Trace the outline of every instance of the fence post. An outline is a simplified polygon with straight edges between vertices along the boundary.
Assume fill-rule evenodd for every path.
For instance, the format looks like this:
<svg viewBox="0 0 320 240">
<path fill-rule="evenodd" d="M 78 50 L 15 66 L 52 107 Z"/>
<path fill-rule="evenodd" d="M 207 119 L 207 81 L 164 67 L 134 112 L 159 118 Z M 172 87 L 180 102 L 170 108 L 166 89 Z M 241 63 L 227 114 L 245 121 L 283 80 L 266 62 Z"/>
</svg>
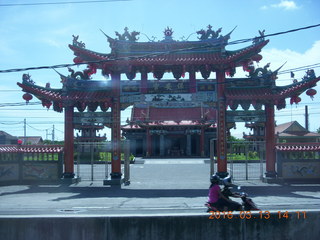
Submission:
<svg viewBox="0 0 320 240">
<path fill-rule="evenodd" d="M 248 180 L 248 145 L 251 143 L 245 143 L 245 166 L 246 180 Z"/>
<path fill-rule="evenodd" d="M 130 183 L 130 153 L 129 155 L 130 149 L 130 141 L 126 140 L 123 142 L 124 158 L 124 185 L 129 185 Z"/>
<path fill-rule="evenodd" d="M 91 181 L 95 180 L 94 179 L 94 159 L 93 155 L 94 145 L 93 146 L 94 142 L 89 142 L 90 146 L 90 150 L 91 166 Z"/>
<path fill-rule="evenodd" d="M 22 150 L 20 145 L 18 145 L 18 163 L 19 169 L 18 167 L 19 171 L 19 177 L 18 181 L 21 183 L 23 183 L 23 168 L 24 158 L 24 154 L 23 150 Z"/>
<path fill-rule="evenodd" d="M 214 156 L 215 158 L 214 151 L 215 150 L 214 141 L 217 139 L 210 139 L 210 175 L 211 177 L 214 173 L 214 167 L 215 161 Z"/>
<path fill-rule="evenodd" d="M 234 173 L 233 175 L 234 171 L 234 167 L 233 163 L 234 163 L 233 146 L 233 142 L 229 142 L 229 148 L 230 156 L 228 158 L 230 162 L 229 161 L 230 165 L 230 174 L 232 177 L 233 179 L 234 177 Z"/>
<path fill-rule="evenodd" d="M 81 148 L 81 144 L 79 141 L 77 144 L 77 177 L 81 176 L 80 175 L 80 156 Z"/>
</svg>

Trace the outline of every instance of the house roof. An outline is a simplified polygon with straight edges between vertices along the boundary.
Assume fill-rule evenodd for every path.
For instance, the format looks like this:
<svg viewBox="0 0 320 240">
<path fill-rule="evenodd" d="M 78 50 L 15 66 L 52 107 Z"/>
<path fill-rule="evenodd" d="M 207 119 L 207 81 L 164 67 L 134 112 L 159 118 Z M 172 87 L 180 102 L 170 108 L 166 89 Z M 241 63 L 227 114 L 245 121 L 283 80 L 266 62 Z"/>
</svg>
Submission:
<svg viewBox="0 0 320 240">
<path fill-rule="evenodd" d="M 26 136 L 28 137 L 19 136 L 18 138 L 22 140 L 22 144 L 29 144 L 33 145 L 35 144 L 35 145 L 40 143 L 44 141 L 43 140 L 41 136 Z"/>
<path fill-rule="evenodd" d="M 18 137 L 16 137 L 11 135 L 4 131 L 1 131 L 0 129 L 0 136 L 6 136 L 7 138 L 14 139 Z"/>
<path fill-rule="evenodd" d="M 277 125 L 275 128 L 275 134 L 276 134 L 280 137 L 316 137 L 320 138 L 320 134 L 312 132 L 309 131 L 302 126 L 296 121 L 291 121 L 293 122 L 289 122 Z"/>
</svg>

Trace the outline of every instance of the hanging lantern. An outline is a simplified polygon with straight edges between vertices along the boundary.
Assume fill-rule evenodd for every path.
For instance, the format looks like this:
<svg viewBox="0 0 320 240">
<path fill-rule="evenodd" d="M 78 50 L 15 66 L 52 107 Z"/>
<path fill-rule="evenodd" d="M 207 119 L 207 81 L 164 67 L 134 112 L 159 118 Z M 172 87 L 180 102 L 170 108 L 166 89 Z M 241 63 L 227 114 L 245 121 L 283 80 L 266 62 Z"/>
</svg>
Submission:
<svg viewBox="0 0 320 240">
<path fill-rule="evenodd" d="M 81 63 L 84 61 L 79 57 L 75 57 L 73 60 L 73 62 L 76 64 Z"/>
<path fill-rule="evenodd" d="M 310 96 L 310 97 L 313 101 L 314 96 L 317 92 L 315 89 L 308 89 L 306 92 L 307 95 Z"/>
<path fill-rule="evenodd" d="M 31 99 L 32 101 L 33 96 L 29 93 L 25 93 L 23 96 L 23 98 L 26 102 L 27 105 Z"/>
<path fill-rule="evenodd" d="M 290 100 L 290 101 L 291 106 L 294 102 L 294 97 L 291 97 Z"/>
<path fill-rule="evenodd" d="M 262 58 L 263 57 L 259 54 L 257 54 L 255 55 L 250 58 L 254 61 L 259 62 Z"/>
<path fill-rule="evenodd" d="M 42 102 L 42 106 L 47 108 L 48 109 L 51 107 L 52 103 L 52 102 L 46 99 L 41 99 Z"/>
<path fill-rule="evenodd" d="M 292 97 L 291 97 L 290 102 L 291 106 L 293 103 L 298 104 L 300 101 L 301 103 L 301 98 L 298 96 L 294 96 Z"/>
</svg>

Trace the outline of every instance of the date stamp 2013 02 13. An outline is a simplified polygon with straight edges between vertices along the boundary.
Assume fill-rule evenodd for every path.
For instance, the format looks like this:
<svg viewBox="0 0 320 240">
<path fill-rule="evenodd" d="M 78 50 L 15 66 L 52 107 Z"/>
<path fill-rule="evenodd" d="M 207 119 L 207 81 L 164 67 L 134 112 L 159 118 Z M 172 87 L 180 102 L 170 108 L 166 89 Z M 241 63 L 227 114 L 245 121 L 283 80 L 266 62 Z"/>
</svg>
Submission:
<svg viewBox="0 0 320 240">
<path fill-rule="evenodd" d="M 261 219 L 269 219 L 273 216 L 279 219 L 294 219 L 292 218 L 301 219 L 306 219 L 307 215 L 306 211 L 295 211 L 291 212 L 287 211 L 273 211 L 272 213 L 269 211 L 257 211 L 253 213 L 254 212 L 248 211 L 240 211 L 239 213 L 235 213 L 231 211 L 210 211 L 210 214 L 209 219 Z"/>
</svg>

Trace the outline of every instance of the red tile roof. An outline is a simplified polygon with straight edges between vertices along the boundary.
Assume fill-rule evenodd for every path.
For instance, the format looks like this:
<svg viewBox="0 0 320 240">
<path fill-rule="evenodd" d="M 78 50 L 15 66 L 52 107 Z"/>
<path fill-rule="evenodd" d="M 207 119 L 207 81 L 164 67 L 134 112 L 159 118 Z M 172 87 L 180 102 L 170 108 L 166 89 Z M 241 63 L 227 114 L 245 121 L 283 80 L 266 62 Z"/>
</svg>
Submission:
<svg viewBox="0 0 320 240">
<path fill-rule="evenodd" d="M 59 145 L 15 145 L 0 145 L 0 153 L 59 153 L 63 151 L 63 146 Z"/>
<path fill-rule="evenodd" d="M 277 144 L 276 146 L 276 150 L 281 151 L 320 151 L 320 143 L 283 143 L 281 144 Z"/>
<path fill-rule="evenodd" d="M 168 121 L 181 122 L 185 121 L 189 121 L 188 125 L 193 122 L 206 120 L 204 121 L 216 122 L 216 110 L 212 108 L 197 107 L 183 108 L 158 108 L 154 107 L 144 108 L 134 107 L 132 113 L 132 121 L 144 121 L 153 122 Z"/>
</svg>

